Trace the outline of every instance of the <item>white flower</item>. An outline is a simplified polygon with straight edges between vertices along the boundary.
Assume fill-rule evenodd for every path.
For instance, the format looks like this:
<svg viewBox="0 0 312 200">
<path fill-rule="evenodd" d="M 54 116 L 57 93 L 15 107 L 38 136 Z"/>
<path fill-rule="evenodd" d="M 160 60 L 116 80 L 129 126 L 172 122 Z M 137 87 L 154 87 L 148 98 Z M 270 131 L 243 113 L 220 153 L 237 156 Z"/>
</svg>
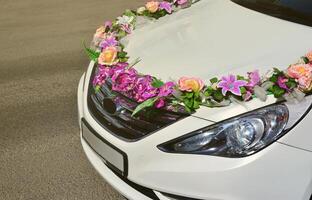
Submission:
<svg viewBox="0 0 312 200">
<path fill-rule="evenodd" d="M 130 16 L 122 15 L 124 16 L 117 17 L 117 24 L 122 25 L 127 25 L 132 23 L 134 19 L 134 17 L 132 16 L 128 17 Z"/>
<path fill-rule="evenodd" d="M 137 10 L 138 15 L 139 14 L 143 14 L 143 12 L 147 9 L 144 7 L 139 7 Z"/>
</svg>

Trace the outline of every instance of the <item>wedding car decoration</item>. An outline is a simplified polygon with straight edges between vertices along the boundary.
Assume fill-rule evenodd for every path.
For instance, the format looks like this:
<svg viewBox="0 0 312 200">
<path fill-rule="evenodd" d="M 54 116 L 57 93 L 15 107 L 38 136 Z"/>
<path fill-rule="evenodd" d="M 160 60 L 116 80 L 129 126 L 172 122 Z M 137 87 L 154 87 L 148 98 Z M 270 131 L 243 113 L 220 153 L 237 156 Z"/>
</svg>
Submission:
<svg viewBox="0 0 312 200">
<path fill-rule="evenodd" d="M 140 60 L 136 60 L 132 65 L 128 63 L 129 58 L 125 49 L 124 37 L 132 33 L 137 26 L 156 20 L 161 17 L 174 13 L 181 9 L 191 6 L 194 1 L 186 0 L 169 0 L 161 2 L 151 1 L 136 10 L 126 10 L 123 15 L 112 21 L 108 21 L 96 30 L 91 48 L 86 48 L 89 57 L 98 64 L 93 82 L 94 89 L 97 91 L 108 81 L 112 84 L 112 91 L 118 92 L 135 101 L 140 104 L 133 110 L 133 116 L 143 110 L 165 109 L 180 112 L 181 110 L 189 112 L 193 112 L 201 106 L 215 107 L 226 106 L 235 101 L 249 101 L 255 98 L 266 101 L 268 95 L 273 95 L 278 99 L 284 99 L 290 101 L 301 101 L 306 95 L 311 93 L 312 89 L 312 51 L 300 58 L 298 62 L 289 66 L 286 70 L 275 68 L 265 76 L 261 76 L 258 70 L 250 72 L 245 75 L 237 75 L 231 74 L 218 78 L 219 77 L 212 78 L 207 84 L 199 78 L 189 77 L 182 77 L 176 81 L 163 81 L 152 75 L 147 75 L 139 73 L 133 66 Z"/>
</svg>

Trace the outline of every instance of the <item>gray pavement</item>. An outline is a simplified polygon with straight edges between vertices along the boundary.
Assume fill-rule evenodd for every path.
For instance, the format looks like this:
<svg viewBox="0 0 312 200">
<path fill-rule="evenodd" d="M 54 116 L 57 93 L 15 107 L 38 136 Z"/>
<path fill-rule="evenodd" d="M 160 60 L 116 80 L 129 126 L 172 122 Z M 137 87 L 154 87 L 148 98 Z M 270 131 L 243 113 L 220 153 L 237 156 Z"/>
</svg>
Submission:
<svg viewBox="0 0 312 200">
<path fill-rule="evenodd" d="M 115 17 L 127 8 L 135 8 L 145 2 L 143 0 L 0 0 L 0 200 L 20 200 L 75 199 L 79 200 L 106 199 L 123 199 L 96 172 L 88 162 L 81 148 L 78 131 L 76 101 L 76 90 L 79 78 L 88 65 L 88 60 L 82 49 L 82 42 L 90 40 L 95 29 L 106 19 L 111 19 Z"/>
</svg>

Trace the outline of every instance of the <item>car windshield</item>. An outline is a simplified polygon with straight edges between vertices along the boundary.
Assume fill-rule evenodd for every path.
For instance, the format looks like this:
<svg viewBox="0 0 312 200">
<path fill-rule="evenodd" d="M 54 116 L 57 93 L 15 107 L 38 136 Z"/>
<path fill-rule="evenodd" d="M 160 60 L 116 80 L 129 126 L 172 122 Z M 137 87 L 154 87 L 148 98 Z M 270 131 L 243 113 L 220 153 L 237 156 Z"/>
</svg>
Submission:
<svg viewBox="0 0 312 200">
<path fill-rule="evenodd" d="M 311 26 L 312 26 L 312 0 L 231 0 L 234 2 L 239 4 L 243 6 L 260 12 L 266 14 L 280 18 L 290 21 Z"/>
</svg>

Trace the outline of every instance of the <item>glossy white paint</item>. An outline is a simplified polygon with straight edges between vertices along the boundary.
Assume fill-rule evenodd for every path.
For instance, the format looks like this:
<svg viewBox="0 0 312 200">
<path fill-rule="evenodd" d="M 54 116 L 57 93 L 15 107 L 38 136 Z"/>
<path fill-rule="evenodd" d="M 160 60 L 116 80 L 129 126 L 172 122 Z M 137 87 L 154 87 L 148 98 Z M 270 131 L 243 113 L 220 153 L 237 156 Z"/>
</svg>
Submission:
<svg viewBox="0 0 312 200">
<path fill-rule="evenodd" d="M 171 16 L 167 16 L 156 22 L 143 27 L 136 31 L 128 37 L 129 42 L 126 50 L 132 59 L 140 57 L 142 61 L 135 66 L 141 73 L 152 74 L 165 80 L 176 79 L 182 76 L 193 76 L 202 78 L 208 80 L 216 76 L 227 75 L 230 73 L 240 73 L 244 74 L 248 71 L 259 69 L 264 74 L 270 69 L 274 67 L 287 68 L 288 65 L 298 60 L 298 56 L 303 55 L 312 48 L 312 28 L 285 21 L 255 12 L 242 7 L 228 0 L 205 0 L 197 3 L 191 8 L 181 11 Z M 208 119 L 212 117 L 210 108 L 203 107 L 196 115 Z M 255 107 L 260 104 L 254 103 Z"/>
<path fill-rule="evenodd" d="M 81 79 L 78 90 L 78 104 L 79 118 L 84 118 L 100 136 L 121 150 L 127 153 L 129 161 L 129 172 L 128 179 L 136 183 L 154 190 L 183 196 L 210 200 L 215 199 L 224 200 L 308 200 L 312 192 L 312 158 L 311 147 L 312 135 L 309 131 L 312 114 L 310 113 L 301 123 L 278 142 L 251 156 L 238 159 L 198 155 L 167 154 L 157 149 L 157 145 L 222 120 L 266 105 L 257 100 L 244 104 L 237 104 L 224 108 L 201 108 L 197 113 L 137 142 L 129 143 L 118 139 L 106 131 L 93 119 L 88 110 L 86 102 L 87 97 L 86 93 L 90 76 L 94 64 L 92 61 L 85 76 L 86 83 Z M 139 71 L 159 76 L 166 80 L 185 75 L 197 76 L 207 80 L 216 75 L 232 73 L 240 73 L 259 68 L 263 72 L 274 66 L 286 66 L 293 62 L 312 47 L 312 28 L 273 18 L 241 7 L 227 0 L 203 0 L 189 9 L 161 19 L 157 23 L 149 25 L 135 31 L 130 40 L 127 50 L 132 58 L 140 57 L 142 61 L 136 66 Z M 113 186 L 121 193 L 130 199 L 137 200 L 149 199 L 129 186 L 108 169 L 102 161 L 82 139 L 82 145 L 88 158 L 97 171 Z M 273 104 L 276 100 L 271 96 L 265 104 Z M 169 200 L 158 193 L 160 199 Z"/>
</svg>

